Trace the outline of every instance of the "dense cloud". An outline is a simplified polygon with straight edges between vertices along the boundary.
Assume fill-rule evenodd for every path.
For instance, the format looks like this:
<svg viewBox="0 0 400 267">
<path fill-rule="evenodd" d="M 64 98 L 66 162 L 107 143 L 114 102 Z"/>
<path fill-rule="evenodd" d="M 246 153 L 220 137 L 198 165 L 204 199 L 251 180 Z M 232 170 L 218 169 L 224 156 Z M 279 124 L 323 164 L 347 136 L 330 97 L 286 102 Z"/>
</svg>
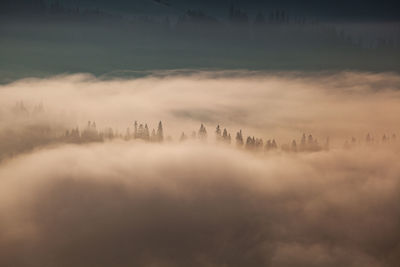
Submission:
<svg viewBox="0 0 400 267">
<path fill-rule="evenodd" d="M 229 148 L 194 144 L 166 145 L 117 142 L 87 146 L 67 146 L 41 151 L 6 163 L 0 170 L 1 195 L 0 264 L 6 266 L 133 266 L 386 266 L 397 266 L 399 262 L 400 242 L 399 208 L 400 185 L 399 150 L 382 149 L 374 152 L 365 148 L 349 151 L 344 150 L 294 155 L 272 155 L 262 158 Z"/>
<path fill-rule="evenodd" d="M 163 119 L 167 133 L 173 135 L 192 129 L 202 122 L 210 126 L 219 122 L 233 130 L 242 128 L 251 134 L 272 135 L 282 139 L 295 137 L 306 131 L 339 139 L 351 135 L 363 137 L 367 130 L 377 134 L 397 131 L 399 105 L 398 76 L 391 74 L 364 74 L 346 73 L 331 75 L 282 74 L 277 76 L 256 73 L 204 74 L 154 76 L 140 79 L 101 81 L 89 76 L 71 76 L 40 80 L 25 80 L 0 87 L 2 146 L 11 150 L 20 143 L 9 140 L 33 140 L 35 150 L 18 150 L 19 154 L 0 163 L 0 266 L 286 266 L 368 266 L 375 267 L 398 266 L 400 262 L 400 186 L 399 143 L 357 146 L 352 149 L 342 149 L 340 145 L 328 151 L 308 153 L 284 153 L 280 151 L 263 154 L 254 154 L 231 146 L 197 141 L 158 143 L 117 140 L 88 144 L 64 144 L 52 143 L 45 145 L 30 137 L 29 124 L 41 129 L 33 131 L 39 138 L 46 133 L 85 123 L 87 119 L 97 120 L 98 124 L 124 128 L 135 119 L 153 122 Z M 22 99 L 29 108 L 43 102 L 45 113 L 22 116 L 7 109 Z M 12 138 L 16 133 L 22 134 L 16 139 Z"/>
<path fill-rule="evenodd" d="M 47 111 L 47 119 L 55 123 L 82 127 L 89 120 L 95 120 L 99 126 L 111 126 L 123 131 L 132 124 L 134 120 L 145 121 L 155 126 L 160 119 L 165 123 L 166 131 L 176 138 L 183 131 L 188 132 L 199 127 L 200 121 L 213 129 L 218 123 L 232 131 L 243 129 L 247 135 L 257 135 L 264 138 L 279 137 L 285 141 L 300 136 L 304 132 L 311 132 L 322 138 L 327 136 L 345 138 L 352 136 L 364 137 L 368 131 L 381 135 L 386 132 L 396 132 L 400 108 L 398 104 L 400 96 L 399 83 L 400 79 L 399 75 L 387 73 L 379 74 L 356 73 L 320 74 L 288 73 L 274 74 L 251 72 L 232 72 L 174 73 L 166 72 L 135 79 L 100 80 L 88 75 L 63 76 L 46 79 L 26 79 L 0 87 L 0 105 L 1 126 L 7 123 L 15 124 L 17 120 L 6 111 L 18 101 L 24 101 L 25 105 L 32 106 L 42 103 Z"/>
</svg>

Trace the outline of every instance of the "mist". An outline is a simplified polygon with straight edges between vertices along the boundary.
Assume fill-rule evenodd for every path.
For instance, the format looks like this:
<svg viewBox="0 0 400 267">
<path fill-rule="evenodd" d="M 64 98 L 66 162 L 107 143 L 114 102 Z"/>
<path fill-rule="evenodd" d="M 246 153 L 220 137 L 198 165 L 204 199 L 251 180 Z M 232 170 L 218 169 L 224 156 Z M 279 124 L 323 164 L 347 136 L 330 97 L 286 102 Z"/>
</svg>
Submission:
<svg viewBox="0 0 400 267">
<path fill-rule="evenodd" d="M 381 149 L 373 152 L 369 150 L 335 151 L 296 155 L 272 155 L 267 158 L 260 158 L 231 148 L 192 144 L 153 145 L 116 142 L 86 146 L 65 146 L 45 150 L 21 157 L 3 165 L 0 170 L 1 183 L 0 214 L 1 218 L 0 239 L 2 265 L 25 266 L 57 265 L 62 266 L 180 266 L 184 265 L 205 266 L 395 266 L 399 263 L 399 212 L 398 205 L 400 189 L 398 160 L 399 150 Z"/>
<path fill-rule="evenodd" d="M 374 133 L 380 137 L 385 133 L 396 133 L 398 129 L 399 99 L 400 95 L 399 84 L 400 76 L 392 73 L 361 73 L 357 72 L 319 73 L 284 72 L 278 73 L 239 71 L 202 72 L 194 71 L 159 71 L 141 78 L 100 79 L 88 74 L 57 76 L 44 79 L 33 78 L 20 80 L 0 87 L 0 100 L 3 129 L 22 120 L 21 116 L 10 112 L 17 102 L 22 101 L 27 108 L 32 110 L 36 106 L 42 103 L 45 112 L 36 118 L 67 127 L 84 126 L 88 120 L 96 121 L 99 127 L 112 127 L 125 133 L 126 127 L 132 127 L 135 120 L 145 122 L 154 128 L 159 120 L 164 121 L 167 133 L 176 139 L 182 131 L 189 133 L 203 123 L 210 128 L 210 134 L 218 123 L 232 132 L 242 129 L 247 135 L 255 135 L 263 138 L 278 137 L 284 141 L 299 137 L 303 133 L 312 133 L 323 138 L 328 136 L 342 140 L 352 136 L 363 138 L 369 132 Z M 34 115 L 31 120 L 35 121 Z"/>
<path fill-rule="evenodd" d="M 394 139 L 383 143 L 382 135 L 398 134 L 400 105 L 399 76 L 393 73 L 373 73 L 351 72 L 327 73 L 224 71 L 217 72 L 170 71 L 156 72 L 141 78 L 100 78 L 87 74 L 54 76 L 42 79 L 29 78 L 0 86 L 0 266 L 311 266 L 367 266 L 376 267 L 397 266 L 400 262 L 400 164 L 400 143 Z M 226 128 L 233 137 L 241 129 L 244 135 L 276 140 L 279 146 L 301 138 L 303 132 L 321 140 L 330 137 L 331 148 L 310 152 L 261 151 L 256 152 L 217 142 L 214 133 L 216 125 Z M 163 122 L 166 141 L 157 143 L 136 139 L 115 138 L 98 142 L 69 143 L 60 141 L 66 130 L 77 127 L 83 130 L 88 120 L 95 121 L 99 130 L 109 127 L 123 134 L 136 120 L 155 129 L 159 121 Z M 207 128 L 208 140 L 189 139 L 179 143 L 179 135 L 198 130 L 201 123 Z M 343 147 L 343 143 L 353 137 L 357 140 L 351 147 Z M 368 133 L 376 139 L 373 144 L 364 142 Z"/>
</svg>

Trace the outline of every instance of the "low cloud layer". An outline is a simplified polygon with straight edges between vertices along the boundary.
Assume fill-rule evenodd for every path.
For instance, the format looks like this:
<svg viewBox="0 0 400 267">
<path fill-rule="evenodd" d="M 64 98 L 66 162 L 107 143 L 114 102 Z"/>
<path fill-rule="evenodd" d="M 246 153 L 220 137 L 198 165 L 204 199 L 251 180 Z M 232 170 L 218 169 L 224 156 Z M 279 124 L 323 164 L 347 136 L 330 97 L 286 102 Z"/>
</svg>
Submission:
<svg viewBox="0 0 400 267">
<path fill-rule="evenodd" d="M 367 131 L 376 136 L 398 132 L 399 105 L 398 76 L 393 74 L 266 74 L 248 73 L 199 73 L 187 75 L 156 75 L 142 79 L 102 81 L 86 75 L 58 77 L 42 80 L 25 80 L 0 87 L 0 145 L 14 155 L 0 162 L 0 266 L 210 266 L 343 266 L 392 267 L 400 265 L 400 164 L 400 147 L 398 142 L 342 149 L 342 144 L 329 150 L 310 153 L 285 153 L 281 151 L 254 154 L 228 145 L 191 141 L 184 142 L 148 143 L 137 140 L 117 140 L 88 144 L 69 144 L 49 143 L 42 138 L 50 132 L 62 132 L 68 127 L 85 124 L 87 120 L 96 120 L 98 125 L 112 126 L 124 130 L 135 119 L 151 123 L 163 120 L 166 133 L 174 137 L 181 132 L 196 129 L 201 121 L 208 126 L 211 140 L 214 125 L 220 123 L 232 131 L 243 129 L 245 133 L 266 138 L 273 136 L 284 141 L 297 137 L 306 131 L 321 137 L 329 135 L 339 143 L 350 136 L 364 138 Z M 46 112 L 22 117 L 11 110 L 15 102 L 22 100 L 29 109 L 43 102 Z"/>
<path fill-rule="evenodd" d="M 399 150 L 381 149 L 373 152 L 367 148 L 291 155 L 279 154 L 260 157 L 229 148 L 195 144 L 168 145 L 116 142 L 86 146 L 64 146 L 34 153 L 4 164 L 0 170 L 1 184 L 0 205 L 0 265 L 5 266 L 133 266 L 372 266 L 397 266 L 400 261 L 400 227 L 399 222 L 400 170 L 398 166 Z"/>
<path fill-rule="evenodd" d="M 23 101 L 29 107 L 42 103 L 54 122 L 77 126 L 85 125 L 88 120 L 95 120 L 99 126 L 108 126 L 115 127 L 123 131 L 132 124 L 134 120 L 145 121 L 154 127 L 159 120 L 163 120 L 167 132 L 176 138 L 183 131 L 197 130 L 201 121 L 213 130 L 217 123 L 233 132 L 242 129 L 249 135 L 257 135 L 263 138 L 279 137 L 286 141 L 299 136 L 304 132 L 310 132 L 325 138 L 326 136 L 347 138 L 353 135 L 363 137 L 369 132 L 375 132 L 380 135 L 387 131 L 397 131 L 400 93 L 399 86 L 400 76 L 388 73 L 375 74 L 359 73 L 318 74 L 288 73 L 274 74 L 251 72 L 205 72 L 201 73 L 179 72 L 167 72 L 136 79 L 108 80 L 100 80 L 88 75 L 63 76 L 46 79 L 26 79 L 0 87 L 1 121 L 2 127 L 6 123 L 15 123 L 15 119 L 5 112 L 18 101 Z"/>
</svg>

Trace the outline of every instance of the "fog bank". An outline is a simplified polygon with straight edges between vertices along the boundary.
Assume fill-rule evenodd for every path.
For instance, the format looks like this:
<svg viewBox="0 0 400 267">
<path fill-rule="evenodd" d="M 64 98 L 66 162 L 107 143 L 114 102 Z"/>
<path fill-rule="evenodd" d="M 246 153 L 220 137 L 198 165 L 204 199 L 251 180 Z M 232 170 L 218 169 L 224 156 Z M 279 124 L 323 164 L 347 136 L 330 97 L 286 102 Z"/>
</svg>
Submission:
<svg viewBox="0 0 400 267">
<path fill-rule="evenodd" d="M 99 79 L 86 74 L 23 80 L 0 86 L 0 266 L 83 266 L 275 266 L 339 266 L 394 267 L 400 265 L 400 164 L 400 143 L 390 136 L 398 132 L 400 105 L 399 75 L 387 73 L 314 73 L 316 74 L 241 72 L 160 72 L 138 79 Z M 295 153 L 278 150 L 255 153 L 215 141 L 214 130 L 218 123 L 233 135 L 242 128 L 245 137 L 275 138 L 280 146 L 309 132 L 320 141 L 329 136 L 333 142 L 331 149 Z M 107 127 L 123 132 L 137 120 L 155 128 L 159 120 L 163 122 L 165 136 L 171 136 L 173 141 L 148 142 L 138 139 L 113 138 L 96 142 L 65 143 L 58 138 L 68 129 L 78 127 L 83 130 L 88 120 L 96 121 L 98 128 Z M 201 122 L 207 127 L 208 140 L 178 142 L 179 135 L 199 128 Z M 343 149 L 343 142 L 354 136 L 355 141 Z M 367 132 L 376 141 L 365 144 Z M 390 142 L 380 138 L 386 133 Z"/>
<path fill-rule="evenodd" d="M 182 131 L 189 132 L 198 128 L 200 123 L 204 123 L 211 133 L 218 123 L 232 132 L 242 129 L 246 135 L 255 135 L 265 138 L 278 137 L 284 141 L 299 137 L 303 133 L 312 133 L 322 138 L 331 137 L 344 139 L 354 136 L 362 138 L 369 132 L 374 132 L 379 136 L 386 132 L 397 132 L 400 93 L 399 88 L 400 76 L 389 73 L 358 73 L 350 72 L 318 74 L 290 73 L 271 73 L 239 71 L 235 72 L 162 72 L 142 78 L 101 80 L 86 74 L 66 76 L 58 76 L 46 79 L 26 79 L 0 87 L 0 121 L 2 128 L 15 124 L 18 119 L 6 112 L 19 101 L 24 101 L 25 106 L 32 107 L 42 103 L 52 123 L 63 124 L 69 127 L 84 126 L 88 120 L 96 121 L 98 126 L 112 127 L 124 132 L 127 127 L 131 127 L 134 120 L 147 122 L 151 127 L 155 127 L 159 120 L 163 121 L 169 134 L 176 139 Z"/>
<path fill-rule="evenodd" d="M 380 149 L 371 154 L 364 149 L 331 151 L 297 155 L 277 154 L 262 158 L 230 148 L 195 144 L 146 144 L 115 142 L 86 146 L 65 146 L 41 151 L 9 161 L 0 168 L 0 222 L 0 264 L 6 266 L 41 266 L 45 265 L 78 266 L 260 266 L 397 266 L 400 261 L 399 224 L 400 169 L 398 165 L 399 150 Z"/>
</svg>

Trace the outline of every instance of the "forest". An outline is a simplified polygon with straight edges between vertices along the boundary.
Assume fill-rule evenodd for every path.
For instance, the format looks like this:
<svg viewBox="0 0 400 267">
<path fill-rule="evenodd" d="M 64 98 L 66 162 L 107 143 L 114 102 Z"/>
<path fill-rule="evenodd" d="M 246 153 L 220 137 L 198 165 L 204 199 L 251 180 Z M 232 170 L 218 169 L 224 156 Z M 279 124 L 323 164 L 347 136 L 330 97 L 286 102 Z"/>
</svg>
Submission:
<svg viewBox="0 0 400 267">
<path fill-rule="evenodd" d="M 178 136 L 165 135 L 163 122 L 160 120 L 156 128 L 151 128 L 148 123 L 135 121 L 128 126 L 125 131 L 110 127 L 98 126 L 95 121 L 88 121 L 86 125 L 78 126 L 68 129 L 57 128 L 50 124 L 43 124 L 36 122 L 37 118 L 44 115 L 46 111 L 43 103 L 38 104 L 29 109 L 25 106 L 23 101 L 17 101 L 11 111 L 17 118 L 24 120 L 26 125 L 24 133 L 18 132 L 14 133 L 10 130 L 0 132 L 0 137 L 6 141 L 0 142 L 0 159 L 26 152 L 35 148 L 48 145 L 61 144 L 83 144 L 101 142 L 109 142 L 114 140 L 135 141 L 141 141 L 151 143 L 200 142 L 213 144 L 217 145 L 222 144 L 255 153 L 284 152 L 291 152 L 291 153 L 327 151 L 330 149 L 330 137 L 327 136 L 321 141 L 310 133 L 303 133 L 299 139 L 294 138 L 289 142 L 280 142 L 279 136 L 268 139 L 244 134 L 244 130 L 240 129 L 232 133 L 219 125 L 207 130 L 206 125 L 201 123 L 198 129 L 194 129 L 188 133 L 183 132 Z M 389 133 L 378 136 L 371 133 L 366 133 L 364 137 L 358 138 L 352 136 L 343 142 L 341 147 L 335 147 L 335 149 L 349 149 L 361 146 L 373 147 L 380 146 L 395 146 L 397 139 L 396 133 Z"/>
</svg>

